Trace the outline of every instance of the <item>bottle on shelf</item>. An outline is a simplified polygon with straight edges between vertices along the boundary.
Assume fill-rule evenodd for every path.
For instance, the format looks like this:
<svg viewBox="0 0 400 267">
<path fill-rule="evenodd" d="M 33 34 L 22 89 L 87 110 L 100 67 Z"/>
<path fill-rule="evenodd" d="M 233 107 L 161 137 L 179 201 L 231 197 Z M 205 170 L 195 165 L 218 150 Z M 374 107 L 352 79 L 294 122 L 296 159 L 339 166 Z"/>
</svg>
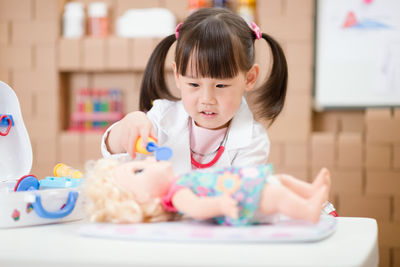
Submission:
<svg viewBox="0 0 400 267">
<path fill-rule="evenodd" d="M 103 2 L 92 2 L 88 7 L 88 20 L 89 36 L 96 37 L 107 37 L 109 34 L 109 20 L 108 15 L 107 4 Z"/>
<path fill-rule="evenodd" d="M 64 8 L 63 19 L 63 25 L 62 30 L 64 38 L 80 38 L 84 36 L 85 32 L 85 16 L 84 7 L 82 3 L 78 2 L 67 2 Z"/>
</svg>

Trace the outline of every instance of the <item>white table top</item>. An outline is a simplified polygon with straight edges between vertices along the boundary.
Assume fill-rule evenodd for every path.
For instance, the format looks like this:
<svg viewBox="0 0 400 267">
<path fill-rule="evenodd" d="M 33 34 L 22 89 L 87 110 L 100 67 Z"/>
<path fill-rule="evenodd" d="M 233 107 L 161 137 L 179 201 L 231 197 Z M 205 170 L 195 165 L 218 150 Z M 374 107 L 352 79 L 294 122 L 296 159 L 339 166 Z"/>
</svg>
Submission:
<svg viewBox="0 0 400 267">
<path fill-rule="evenodd" d="M 322 241 L 313 243 L 279 244 L 221 244 L 156 242 L 92 238 L 80 236 L 77 231 L 82 224 L 79 222 L 0 230 L 0 266 L 161 266 L 302 266 L 378 266 L 377 222 L 373 219 L 363 218 L 339 217 L 336 233 Z"/>
</svg>

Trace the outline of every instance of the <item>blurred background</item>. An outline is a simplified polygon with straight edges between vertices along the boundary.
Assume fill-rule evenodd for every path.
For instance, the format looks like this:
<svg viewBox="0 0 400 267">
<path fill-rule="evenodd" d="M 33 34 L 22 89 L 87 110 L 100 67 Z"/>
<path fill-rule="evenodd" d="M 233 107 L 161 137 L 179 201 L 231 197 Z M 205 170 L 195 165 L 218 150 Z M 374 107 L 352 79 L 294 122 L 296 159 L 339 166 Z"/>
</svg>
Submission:
<svg viewBox="0 0 400 267">
<path fill-rule="evenodd" d="M 319 59 L 330 54 L 324 33 L 330 33 L 328 28 L 318 28 L 327 20 L 322 20 L 317 11 L 324 12 L 322 1 L 304 0 L 211 1 L 159 0 L 57 1 L 53 0 L 0 0 L 0 79 L 10 85 L 17 93 L 33 147 L 34 161 L 32 172 L 40 178 L 51 175 L 53 168 L 59 161 L 82 170 L 86 160 L 100 158 L 100 144 L 103 131 L 112 123 L 131 111 L 137 110 L 140 83 L 146 63 L 153 49 L 163 36 L 173 33 L 175 26 L 196 9 L 208 6 L 217 6 L 230 9 L 244 17 L 248 21 L 256 21 L 262 31 L 271 35 L 280 42 L 286 54 L 289 70 L 289 85 L 285 109 L 270 128 L 269 122 L 259 118 L 268 130 L 272 145 L 270 159 L 278 172 L 288 172 L 309 182 L 321 167 L 328 167 L 332 173 L 333 184 L 331 198 L 340 216 L 358 216 L 375 218 L 378 222 L 379 234 L 380 266 L 400 266 L 400 108 L 393 104 L 366 105 L 358 103 L 353 107 L 348 103 L 342 106 L 334 102 L 333 107 L 328 103 L 313 97 L 326 87 L 315 87 L 315 78 L 326 69 Z M 262 81 L 268 74 L 269 49 L 265 41 L 256 41 L 256 60 L 262 67 Z M 348 12 L 334 18 L 342 22 L 341 27 L 361 27 L 356 13 Z M 171 64 L 173 57 L 172 47 L 166 62 L 166 70 L 171 90 L 179 96 L 173 83 Z M 346 91 L 355 88 L 367 77 L 352 76 L 355 80 L 340 94 L 346 98 Z M 375 2 L 370 0 L 350 1 L 366 8 Z M 345 35 L 354 36 L 348 30 Z M 336 76 L 334 67 L 331 75 Z"/>
</svg>

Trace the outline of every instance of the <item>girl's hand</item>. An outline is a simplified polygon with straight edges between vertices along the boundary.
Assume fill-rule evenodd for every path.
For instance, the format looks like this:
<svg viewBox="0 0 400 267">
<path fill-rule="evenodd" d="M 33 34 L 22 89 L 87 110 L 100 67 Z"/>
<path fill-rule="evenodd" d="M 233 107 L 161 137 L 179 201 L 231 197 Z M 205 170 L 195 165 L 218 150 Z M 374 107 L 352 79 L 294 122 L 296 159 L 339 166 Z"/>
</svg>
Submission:
<svg viewBox="0 0 400 267">
<path fill-rule="evenodd" d="M 230 217 L 237 220 L 239 211 L 237 205 L 237 201 L 231 197 L 227 195 L 224 195 L 219 197 L 219 207 L 221 211 L 222 215 Z"/>
<path fill-rule="evenodd" d="M 136 157 L 135 145 L 138 138 L 142 136 L 142 141 L 144 148 L 147 144 L 149 135 L 155 136 L 152 122 L 148 118 L 144 112 L 139 111 L 135 111 L 128 114 L 117 124 L 113 127 L 109 133 L 106 143 L 108 150 L 112 153 L 124 153 L 126 152 L 130 154 L 132 158 Z"/>
</svg>

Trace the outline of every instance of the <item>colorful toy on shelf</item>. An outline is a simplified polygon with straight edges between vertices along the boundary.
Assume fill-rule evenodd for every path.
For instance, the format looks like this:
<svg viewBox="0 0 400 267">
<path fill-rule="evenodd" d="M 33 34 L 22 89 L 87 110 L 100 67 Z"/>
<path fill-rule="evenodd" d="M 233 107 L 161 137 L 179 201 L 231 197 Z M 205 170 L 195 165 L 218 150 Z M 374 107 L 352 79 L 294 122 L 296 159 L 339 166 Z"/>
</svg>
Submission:
<svg viewBox="0 0 400 267">
<path fill-rule="evenodd" d="M 83 176 L 82 172 L 67 165 L 63 163 L 58 163 L 54 168 L 54 176 L 56 177 L 75 178 L 82 178 Z"/>
<path fill-rule="evenodd" d="M 173 152 L 172 151 L 169 147 L 161 147 L 157 146 L 157 142 L 154 138 L 150 137 L 148 137 L 148 143 L 146 147 L 145 148 L 142 144 L 142 139 L 143 138 L 139 137 L 136 142 L 135 149 L 136 152 L 143 154 L 149 154 L 153 152 L 154 152 L 155 156 L 155 157 L 158 161 L 165 160 L 169 160 L 172 156 Z"/>
<path fill-rule="evenodd" d="M 122 96 L 121 90 L 113 88 L 109 89 L 100 89 L 82 88 L 77 91 L 75 108 L 71 115 L 69 130 L 78 131 L 103 131 L 111 124 L 119 120 L 123 117 Z"/>
</svg>

